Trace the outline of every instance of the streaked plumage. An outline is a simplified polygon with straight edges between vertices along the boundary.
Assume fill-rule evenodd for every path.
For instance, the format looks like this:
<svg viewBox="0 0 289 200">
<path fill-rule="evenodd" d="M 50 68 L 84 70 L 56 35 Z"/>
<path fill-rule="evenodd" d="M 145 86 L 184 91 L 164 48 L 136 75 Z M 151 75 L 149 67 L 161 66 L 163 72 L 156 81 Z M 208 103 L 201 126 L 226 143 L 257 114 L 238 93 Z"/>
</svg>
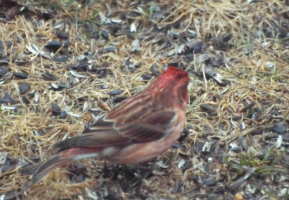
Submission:
<svg viewBox="0 0 289 200">
<path fill-rule="evenodd" d="M 127 164 L 137 164 L 148 160 L 159 155 L 169 149 L 179 137 L 182 131 L 185 120 L 185 111 L 188 99 L 187 86 L 189 82 L 189 77 L 185 71 L 174 67 L 168 67 L 168 69 L 164 72 L 148 87 L 139 93 L 124 101 L 118 106 L 95 122 L 80 135 L 60 142 L 54 145 L 57 154 L 48 160 L 22 169 L 20 173 L 33 175 L 32 184 L 36 183 L 42 178 L 56 168 L 64 165 L 69 162 L 87 158 L 95 158 L 107 160 L 114 163 Z"/>
</svg>

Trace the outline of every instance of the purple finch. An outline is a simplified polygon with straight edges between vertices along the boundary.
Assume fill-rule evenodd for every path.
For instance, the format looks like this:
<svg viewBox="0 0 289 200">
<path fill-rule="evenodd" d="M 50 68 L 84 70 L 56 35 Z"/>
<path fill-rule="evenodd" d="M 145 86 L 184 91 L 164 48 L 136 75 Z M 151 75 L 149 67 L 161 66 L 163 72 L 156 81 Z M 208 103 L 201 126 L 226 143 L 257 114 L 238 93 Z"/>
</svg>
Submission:
<svg viewBox="0 0 289 200">
<path fill-rule="evenodd" d="M 168 67 L 152 84 L 142 91 L 123 102 L 105 115 L 100 118 L 92 125 L 84 131 L 81 135 L 67 139 L 55 144 L 57 154 L 48 160 L 32 166 L 24 167 L 21 171 L 22 174 L 33 174 L 32 185 L 41 180 L 44 176 L 51 172 L 58 167 L 62 166 L 69 162 L 89 158 L 95 158 L 121 164 L 135 164 L 147 161 L 155 157 L 168 150 L 176 141 L 182 132 L 185 120 L 185 110 L 187 105 L 188 97 L 187 86 L 189 82 L 188 74 L 183 70 L 173 67 Z"/>
</svg>

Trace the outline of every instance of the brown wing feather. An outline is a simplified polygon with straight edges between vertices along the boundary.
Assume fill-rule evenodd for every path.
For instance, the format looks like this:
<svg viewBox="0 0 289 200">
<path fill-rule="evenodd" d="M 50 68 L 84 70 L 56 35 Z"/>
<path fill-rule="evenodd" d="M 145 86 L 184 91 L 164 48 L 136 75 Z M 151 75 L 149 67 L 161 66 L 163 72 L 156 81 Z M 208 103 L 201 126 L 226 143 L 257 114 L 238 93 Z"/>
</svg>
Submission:
<svg viewBox="0 0 289 200">
<path fill-rule="evenodd" d="M 168 130 L 172 128 L 171 123 L 176 114 L 174 111 L 163 111 L 165 112 L 161 112 L 153 113 L 141 122 L 136 124 L 137 123 L 132 123 L 121 125 L 116 125 L 116 128 L 121 135 L 132 140 L 140 142 L 147 142 L 155 140 L 158 140 L 165 136 L 168 132 Z"/>
<path fill-rule="evenodd" d="M 84 131 L 85 134 L 78 136 L 62 141 L 58 143 L 54 146 L 58 151 L 62 151 L 69 148 L 74 147 L 78 147 L 97 148 L 109 146 L 119 146 L 126 145 L 131 143 L 140 142 L 147 142 L 160 139 L 167 134 L 167 129 L 172 127 L 168 125 L 175 116 L 175 111 L 167 111 L 163 112 L 152 113 L 146 116 L 146 118 L 141 121 L 137 123 L 120 124 L 109 121 L 105 121 L 105 118 L 101 118 L 93 125 Z"/>
<path fill-rule="evenodd" d="M 85 147 L 89 148 L 98 147 L 105 147 L 111 145 L 124 145 L 129 143 L 130 141 L 126 138 L 119 134 L 117 130 L 115 129 L 114 128 L 114 122 L 110 121 L 105 121 L 103 116 L 102 118 L 98 119 L 93 125 L 84 130 L 83 134 L 78 136 L 67 139 L 62 141 L 55 144 L 54 147 L 57 151 L 62 151 L 66 149 L 68 149 L 72 147 Z"/>
</svg>

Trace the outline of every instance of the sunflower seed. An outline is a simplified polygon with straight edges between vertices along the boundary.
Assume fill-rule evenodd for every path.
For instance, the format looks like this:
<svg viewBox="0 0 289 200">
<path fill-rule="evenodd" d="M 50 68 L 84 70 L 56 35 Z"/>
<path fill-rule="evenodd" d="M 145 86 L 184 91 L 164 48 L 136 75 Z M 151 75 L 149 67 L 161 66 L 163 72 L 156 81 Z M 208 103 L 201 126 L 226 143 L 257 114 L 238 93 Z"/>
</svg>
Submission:
<svg viewBox="0 0 289 200">
<path fill-rule="evenodd" d="M 152 64 L 151 71 L 154 76 L 159 76 L 160 72 L 159 73 L 159 68 L 155 63 L 153 66 Z"/>
<path fill-rule="evenodd" d="M 274 124 L 271 128 L 271 130 L 279 134 L 284 134 L 286 132 L 287 128 L 287 127 L 280 123 L 278 123 Z"/>
<path fill-rule="evenodd" d="M 41 75 L 44 77 L 44 80 L 53 81 L 57 80 L 57 78 L 53 73 L 46 71 Z"/>
<path fill-rule="evenodd" d="M 57 37 L 65 39 L 68 39 L 69 35 L 69 34 L 63 31 L 55 31 L 55 33 L 54 33 Z"/>
<path fill-rule="evenodd" d="M 40 97 L 40 93 L 37 91 L 35 94 L 34 99 L 35 104 L 36 103 L 39 102 Z"/>
<path fill-rule="evenodd" d="M 283 142 L 283 138 L 282 135 L 279 135 L 277 139 L 275 144 L 276 148 L 280 148 Z"/>
<path fill-rule="evenodd" d="M 109 40 L 110 39 L 109 34 L 110 33 L 106 30 L 102 30 L 102 36 L 103 36 L 105 40 Z"/>
<path fill-rule="evenodd" d="M 178 168 L 180 168 L 185 164 L 185 160 L 183 158 L 179 161 L 178 166 Z"/>
<path fill-rule="evenodd" d="M 62 111 L 60 114 L 59 118 L 61 119 L 65 119 L 67 116 L 67 115 L 66 111 Z"/>
<path fill-rule="evenodd" d="M 109 95 L 118 95 L 122 93 L 123 91 L 119 89 L 115 90 L 113 90 L 107 93 Z"/>
<path fill-rule="evenodd" d="M 29 99 L 25 96 L 23 96 L 22 99 L 25 104 L 30 104 L 30 103 Z"/>
<path fill-rule="evenodd" d="M 27 73 L 23 73 L 15 72 L 14 71 L 13 76 L 15 76 L 19 78 L 25 79 L 28 78 L 28 74 Z"/>
<path fill-rule="evenodd" d="M 24 94 L 26 92 L 30 89 L 30 84 L 25 82 L 19 85 L 19 92 L 20 94 Z"/>
<path fill-rule="evenodd" d="M 132 23 L 130 26 L 130 32 L 132 33 L 136 33 L 137 32 L 137 28 L 135 24 L 136 23 Z"/>
<path fill-rule="evenodd" d="M 152 75 L 148 74 L 142 74 L 141 77 L 145 80 L 150 80 L 152 77 Z"/>
<path fill-rule="evenodd" d="M 52 102 L 51 105 L 52 113 L 55 115 L 59 115 L 61 111 L 61 109 L 56 103 Z"/>
<path fill-rule="evenodd" d="M 60 57 L 55 57 L 51 59 L 57 63 L 61 63 L 65 62 L 69 60 L 69 57 L 65 56 L 58 56 Z"/>
<path fill-rule="evenodd" d="M 0 78 L 4 78 L 5 76 L 9 71 L 8 67 L 4 66 L 1 66 L 0 69 Z"/>
<path fill-rule="evenodd" d="M 8 93 L 4 93 L 4 98 L 8 100 L 9 100 L 10 104 L 12 105 L 16 104 L 16 102 Z"/>
<path fill-rule="evenodd" d="M 46 48 L 54 52 L 58 51 L 59 50 L 61 49 L 59 48 L 66 47 L 69 45 L 69 41 L 67 40 L 63 42 L 57 41 L 51 41 L 46 44 L 45 47 Z"/>
<path fill-rule="evenodd" d="M 104 52 L 114 52 L 119 51 L 119 48 L 114 46 L 105 46 L 104 48 Z"/>
</svg>

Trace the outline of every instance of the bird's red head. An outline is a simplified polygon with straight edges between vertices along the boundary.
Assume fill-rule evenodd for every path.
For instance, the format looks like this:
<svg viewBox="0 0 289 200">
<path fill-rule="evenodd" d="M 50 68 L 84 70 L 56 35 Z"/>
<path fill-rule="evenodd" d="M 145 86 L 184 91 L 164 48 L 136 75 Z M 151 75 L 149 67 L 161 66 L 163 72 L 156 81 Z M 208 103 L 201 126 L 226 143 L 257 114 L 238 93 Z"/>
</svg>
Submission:
<svg viewBox="0 0 289 200">
<path fill-rule="evenodd" d="M 174 85 L 179 85 L 179 86 L 183 85 L 187 85 L 189 82 L 189 77 L 186 71 L 175 67 L 169 66 L 166 71 L 165 71 L 159 76 L 154 85 L 159 88 L 162 88 L 167 87 L 173 84 Z"/>
<path fill-rule="evenodd" d="M 163 72 L 151 86 L 153 88 L 159 91 L 164 91 L 172 96 L 179 97 L 177 98 L 187 103 L 188 99 L 187 84 L 188 86 L 189 81 L 189 77 L 186 71 L 175 67 L 169 66 L 166 71 Z M 174 99 L 176 98 L 171 98 Z"/>
<path fill-rule="evenodd" d="M 184 84 L 188 84 L 189 80 L 189 77 L 186 71 L 172 66 L 169 66 L 166 71 L 164 71 L 161 75 L 162 79 L 161 77 L 162 80 L 164 76 L 164 79 L 176 80 Z"/>
</svg>

